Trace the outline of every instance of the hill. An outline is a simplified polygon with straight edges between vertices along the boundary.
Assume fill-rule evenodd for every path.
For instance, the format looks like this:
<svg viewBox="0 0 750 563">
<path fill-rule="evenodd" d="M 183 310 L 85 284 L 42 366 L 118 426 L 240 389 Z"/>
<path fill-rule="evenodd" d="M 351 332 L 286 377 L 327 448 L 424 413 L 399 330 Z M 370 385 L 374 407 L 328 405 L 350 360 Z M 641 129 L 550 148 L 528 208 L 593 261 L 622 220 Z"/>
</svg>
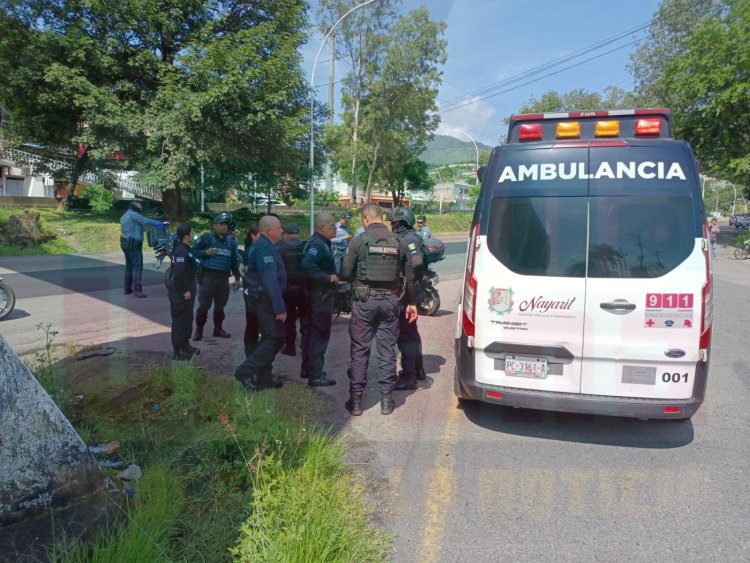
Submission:
<svg viewBox="0 0 750 563">
<path fill-rule="evenodd" d="M 450 136 L 440 135 L 435 135 L 434 139 L 427 143 L 427 148 L 422 154 L 420 158 L 429 164 L 438 166 L 466 162 L 473 162 L 476 157 L 473 143 L 469 141 L 464 141 Z M 477 143 L 478 151 L 491 151 L 493 147 L 479 143 Z"/>
</svg>

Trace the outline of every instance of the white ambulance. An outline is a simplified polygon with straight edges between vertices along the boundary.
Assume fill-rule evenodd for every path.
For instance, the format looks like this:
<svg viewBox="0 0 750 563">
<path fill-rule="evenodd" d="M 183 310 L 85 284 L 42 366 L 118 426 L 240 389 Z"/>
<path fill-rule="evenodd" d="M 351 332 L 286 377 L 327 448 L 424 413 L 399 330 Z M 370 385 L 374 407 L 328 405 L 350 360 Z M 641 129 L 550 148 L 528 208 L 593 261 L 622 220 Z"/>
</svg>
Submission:
<svg viewBox="0 0 750 563">
<path fill-rule="evenodd" d="M 647 418 L 689 419 L 703 402 L 708 372 L 712 319 L 712 264 L 696 160 L 687 143 L 671 139 L 671 112 L 666 109 L 627 110 L 515 115 L 511 118 L 507 144 L 494 148 L 487 166 L 481 170 L 482 186 L 470 232 L 463 294 L 459 304 L 455 340 L 455 392 L 458 398 L 535 409 Z"/>
</svg>

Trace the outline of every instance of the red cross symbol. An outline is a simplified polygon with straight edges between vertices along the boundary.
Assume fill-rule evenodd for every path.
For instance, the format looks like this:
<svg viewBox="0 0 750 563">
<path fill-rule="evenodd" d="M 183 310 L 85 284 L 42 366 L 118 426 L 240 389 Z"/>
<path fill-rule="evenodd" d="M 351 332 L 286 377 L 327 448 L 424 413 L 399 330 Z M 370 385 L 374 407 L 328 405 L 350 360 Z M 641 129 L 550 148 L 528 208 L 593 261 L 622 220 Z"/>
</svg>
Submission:
<svg viewBox="0 0 750 563">
<path fill-rule="evenodd" d="M 655 324 L 653 320 L 651 319 L 649 319 L 646 323 L 648 327 L 652 327 Z"/>
</svg>

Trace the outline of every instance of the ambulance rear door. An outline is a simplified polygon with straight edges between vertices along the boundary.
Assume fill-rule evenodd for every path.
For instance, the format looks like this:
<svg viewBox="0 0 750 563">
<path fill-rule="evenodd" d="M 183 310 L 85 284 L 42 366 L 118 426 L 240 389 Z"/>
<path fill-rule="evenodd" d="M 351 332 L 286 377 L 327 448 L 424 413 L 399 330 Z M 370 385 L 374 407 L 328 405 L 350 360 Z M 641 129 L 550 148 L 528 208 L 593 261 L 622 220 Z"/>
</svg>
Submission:
<svg viewBox="0 0 750 563">
<path fill-rule="evenodd" d="M 702 232 L 700 193 L 692 155 L 683 143 L 671 141 L 634 141 L 618 147 L 592 146 L 590 150 L 589 234 L 581 394 L 641 398 L 689 398 L 692 393 L 696 365 L 699 361 L 702 289 L 706 282 L 706 257 Z"/>
</svg>

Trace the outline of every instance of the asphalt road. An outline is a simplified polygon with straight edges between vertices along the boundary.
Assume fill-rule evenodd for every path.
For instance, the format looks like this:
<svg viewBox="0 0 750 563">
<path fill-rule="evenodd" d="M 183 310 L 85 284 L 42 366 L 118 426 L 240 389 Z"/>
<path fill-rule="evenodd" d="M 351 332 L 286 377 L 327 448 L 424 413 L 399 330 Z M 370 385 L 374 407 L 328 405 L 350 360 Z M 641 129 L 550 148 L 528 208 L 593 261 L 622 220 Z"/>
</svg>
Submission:
<svg viewBox="0 0 750 563">
<path fill-rule="evenodd" d="M 691 421 L 681 423 L 539 412 L 475 404 L 460 410 L 453 395 L 453 337 L 456 327 L 455 307 L 461 287 L 465 242 L 449 241 L 446 258 L 435 266 L 441 278 L 442 309 L 435 317 L 419 318 L 428 379 L 417 391 L 396 393 L 396 410 L 389 418 L 379 415 L 377 374 L 371 369 L 364 416 L 349 420 L 343 411 L 348 360 L 347 318 L 335 320 L 326 371 L 340 382 L 337 386 L 318 391 L 330 396 L 342 419 L 339 430 L 351 445 L 349 456 L 354 467 L 366 474 L 380 523 L 395 532 L 393 562 L 432 561 L 748 561 L 750 541 L 746 528 L 750 520 L 750 413 L 750 374 L 748 370 L 747 333 L 749 317 L 750 261 L 736 261 L 731 257 L 733 232 L 726 228 L 720 240 L 720 257 L 715 264 L 715 316 L 713 348 L 706 402 Z M 51 322 L 60 331 L 59 342 L 105 344 L 148 350 L 168 347 L 168 310 L 159 276 L 149 277 L 149 299 L 138 300 L 121 295 L 117 257 L 71 257 L 72 262 L 55 258 L 27 260 L 24 273 L 6 275 L 9 267 L 27 259 L 0 259 L 0 276 L 5 276 L 19 295 L 17 314 L 0 324 L 0 331 L 14 346 L 28 351 L 45 343 L 35 324 Z M 201 361 L 220 377 L 229 377 L 231 362 L 237 362 L 242 342 L 233 340 L 202 343 Z M 230 300 L 229 331 L 238 332 L 244 325 L 241 302 L 235 294 Z M 294 381 L 299 359 L 280 355 L 275 368 Z M 78 291 L 94 278 L 100 286 L 85 294 Z M 44 265 L 59 259 L 57 270 Z"/>
</svg>

